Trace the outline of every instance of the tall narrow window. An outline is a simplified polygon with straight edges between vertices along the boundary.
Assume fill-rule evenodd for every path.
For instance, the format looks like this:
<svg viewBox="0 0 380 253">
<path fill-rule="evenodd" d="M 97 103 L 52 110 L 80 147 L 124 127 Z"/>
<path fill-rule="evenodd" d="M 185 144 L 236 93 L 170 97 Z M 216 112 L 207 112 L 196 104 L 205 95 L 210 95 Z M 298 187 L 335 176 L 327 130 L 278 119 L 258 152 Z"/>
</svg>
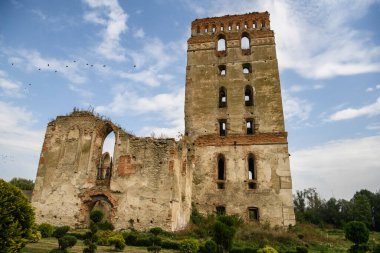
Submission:
<svg viewBox="0 0 380 253">
<path fill-rule="evenodd" d="M 112 130 L 103 141 L 102 151 L 102 155 L 101 155 L 97 171 L 97 179 L 102 179 L 100 180 L 106 179 L 110 179 L 112 175 L 112 163 L 115 146 L 115 134 Z"/>
<path fill-rule="evenodd" d="M 257 23 L 258 22 L 254 21 L 252 26 L 255 30 L 257 27 Z"/>
<path fill-rule="evenodd" d="M 217 206 L 216 209 L 216 214 L 219 215 L 225 215 L 226 214 L 226 210 L 225 206 Z"/>
<path fill-rule="evenodd" d="M 201 33 L 200 32 L 200 28 L 201 27 L 197 26 L 197 34 Z"/>
<path fill-rule="evenodd" d="M 219 132 L 220 136 L 226 136 L 227 129 L 226 128 L 226 121 L 224 118 L 223 120 L 219 120 Z"/>
<path fill-rule="evenodd" d="M 245 98 L 245 105 L 248 106 L 252 106 L 253 104 L 253 91 L 251 86 L 247 85 L 245 88 L 244 96 Z"/>
<path fill-rule="evenodd" d="M 212 27 L 212 32 L 215 32 L 216 30 L 216 28 L 214 24 Z"/>
<path fill-rule="evenodd" d="M 205 26 L 204 32 L 207 33 L 208 31 L 208 26 Z"/>
<path fill-rule="evenodd" d="M 228 30 L 231 31 L 232 30 L 232 26 L 231 22 L 228 26 Z"/>
<path fill-rule="evenodd" d="M 226 87 L 221 87 L 219 90 L 219 107 L 222 108 L 227 106 L 227 92 L 225 88 Z"/>
<path fill-rule="evenodd" d="M 255 178 L 255 164 L 254 157 L 251 153 L 248 157 L 248 179 L 250 180 L 254 180 Z"/>
<path fill-rule="evenodd" d="M 252 135 L 254 132 L 254 123 L 252 119 L 247 119 L 246 122 L 246 131 L 248 135 Z"/>
<path fill-rule="evenodd" d="M 222 23 L 220 26 L 220 31 L 224 31 L 224 25 Z"/>
<path fill-rule="evenodd" d="M 259 215 L 258 208 L 254 207 L 249 207 L 248 210 L 248 217 L 250 221 L 258 221 L 259 219 Z"/>
<path fill-rule="evenodd" d="M 218 158 L 218 180 L 225 180 L 225 160 L 223 155 L 219 155 Z"/>
<path fill-rule="evenodd" d="M 262 24 L 261 27 L 264 28 L 266 27 L 266 24 L 264 20 L 263 20 L 261 24 Z"/>
<path fill-rule="evenodd" d="M 241 40 L 241 49 L 250 49 L 250 42 L 248 33 L 243 33 Z"/>
<path fill-rule="evenodd" d="M 248 27 L 248 26 L 247 22 L 244 22 L 244 28 L 247 29 Z"/>
<path fill-rule="evenodd" d="M 217 46 L 217 51 L 225 51 L 226 49 L 226 41 L 224 36 L 219 36 Z"/>
<path fill-rule="evenodd" d="M 226 75 L 226 65 L 219 65 L 218 67 L 219 71 L 219 75 L 224 76 Z"/>
<path fill-rule="evenodd" d="M 243 70 L 243 74 L 247 74 L 252 73 L 252 69 L 251 64 L 247 63 L 246 63 L 242 65 Z"/>
</svg>

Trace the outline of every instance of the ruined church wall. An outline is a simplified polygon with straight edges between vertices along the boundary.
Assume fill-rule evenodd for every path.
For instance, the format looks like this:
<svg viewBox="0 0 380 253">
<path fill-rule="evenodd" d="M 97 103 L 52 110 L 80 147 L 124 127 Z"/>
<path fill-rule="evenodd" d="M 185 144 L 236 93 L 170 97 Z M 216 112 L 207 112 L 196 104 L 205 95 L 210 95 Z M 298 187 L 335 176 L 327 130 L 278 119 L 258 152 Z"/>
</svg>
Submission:
<svg viewBox="0 0 380 253">
<path fill-rule="evenodd" d="M 40 160 L 32 202 L 36 209 L 37 223 L 46 222 L 56 225 L 68 225 L 76 227 L 88 226 L 88 216 L 92 208 L 100 201 L 109 208 L 107 216 L 116 228 L 125 228 L 132 225 L 136 228 L 141 229 L 157 226 L 170 230 L 179 229 L 188 223 L 191 201 L 191 186 L 188 182 L 190 175 L 187 170 L 186 163 L 186 157 L 182 149 L 182 143 L 178 143 L 173 139 L 166 139 L 158 140 L 150 138 L 137 138 L 128 134 L 111 122 L 102 120 L 91 115 L 80 113 L 75 113 L 69 116 L 59 117 L 48 125 Z M 97 170 L 100 160 L 103 142 L 105 138 L 112 130 L 116 137 L 115 143 L 114 160 L 111 180 L 97 180 Z"/>
</svg>

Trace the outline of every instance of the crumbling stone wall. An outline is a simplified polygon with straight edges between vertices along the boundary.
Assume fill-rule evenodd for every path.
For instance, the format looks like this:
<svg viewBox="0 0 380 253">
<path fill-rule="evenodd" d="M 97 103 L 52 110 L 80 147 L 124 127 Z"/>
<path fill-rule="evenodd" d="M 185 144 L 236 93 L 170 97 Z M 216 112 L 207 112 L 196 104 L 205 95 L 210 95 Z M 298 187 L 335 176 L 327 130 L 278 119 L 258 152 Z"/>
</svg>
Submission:
<svg viewBox="0 0 380 253">
<path fill-rule="evenodd" d="M 158 226 L 168 230 L 177 230 L 185 227 L 189 222 L 192 202 L 203 213 L 224 212 L 228 214 L 237 214 L 247 221 L 269 222 L 273 225 L 285 226 L 295 223 L 292 199 L 292 185 L 289 162 L 287 135 L 285 131 L 278 66 L 276 57 L 274 33 L 270 28 L 269 14 L 267 12 L 193 20 L 188 46 L 186 76 L 185 117 L 185 134 L 182 140 L 145 138 L 135 137 L 111 122 L 87 112 L 76 111 L 67 116 L 60 116 L 48 124 L 39 164 L 32 202 L 36 210 L 37 222 L 84 227 L 88 225 L 90 210 L 99 209 L 106 213 L 106 218 L 117 228 L 135 227 L 139 230 Z M 110 132 L 115 132 L 115 144 L 113 158 L 102 152 L 103 141 Z M 242 48 L 244 36 L 248 44 L 246 48 Z M 225 48 L 221 51 L 218 44 L 223 41 Z"/>
<path fill-rule="evenodd" d="M 185 181 L 190 180 L 190 174 L 187 169 L 183 170 L 183 164 L 186 159 L 182 149 L 182 142 L 177 142 L 173 139 L 137 138 L 127 133 L 109 121 L 100 119 L 89 113 L 81 112 L 76 112 L 71 115 L 60 117 L 49 123 L 41 155 L 33 198 L 33 204 L 36 208 L 37 222 L 47 222 L 57 225 L 67 225 L 79 227 L 88 226 L 88 215 L 93 208 L 99 208 L 106 212 L 106 217 L 118 228 L 125 228 L 131 226 L 140 229 L 157 226 L 170 230 L 176 230 L 185 226 L 189 217 L 191 202 L 191 185 Z M 113 130 L 116 136 L 112 172 L 110 180 L 98 180 L 97 175 L 97 169 L 100 161 L 103 142 L 106 137 Z"/>
</svg>

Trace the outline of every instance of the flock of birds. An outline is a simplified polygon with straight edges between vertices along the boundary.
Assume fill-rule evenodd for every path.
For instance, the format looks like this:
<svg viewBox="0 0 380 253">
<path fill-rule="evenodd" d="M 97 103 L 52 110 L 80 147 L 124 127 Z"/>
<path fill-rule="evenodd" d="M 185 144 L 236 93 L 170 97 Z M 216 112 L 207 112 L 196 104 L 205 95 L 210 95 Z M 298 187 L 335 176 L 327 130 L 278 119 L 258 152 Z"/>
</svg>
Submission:
<svg viewBox="0 0 380 253">
<path fill-rule="evenodd" d="M 94 64 L 86 63 L 86 67 L 87 66 L 91 68 L 92 68 L 96 65 Z M 104 64 L 103 64 L 99 66 L 101 66 L 101 67 L 105 68 L 108 66 Z M 37 67 L 39 72 L 40 71 L 43 69 L 41 67 Z M 48 64 L 47 62 L 47 67 L 52 67 L 49 62 Z M 11 66 L 15 66 L 15 63 L 13 62 L 11 62 Z M 65 68 L 69 68 L 71 66 L 69 65 L 65 65 Z M 56 73 L 59 71 L 56 69 L 54 69 L 54 73 Z M 75 63 L 79 62 L 76 60 L 71 61 L 74 63 Z M 32 86 L 32 84 L 30 83 L 28 83 L 28 86 Z M 24 91 L 26 91 L 29 89 L 25 88 L 24 87 Z M 136 66 L 134 63 L 133 68 L 136 68 Z"/>
</svg>

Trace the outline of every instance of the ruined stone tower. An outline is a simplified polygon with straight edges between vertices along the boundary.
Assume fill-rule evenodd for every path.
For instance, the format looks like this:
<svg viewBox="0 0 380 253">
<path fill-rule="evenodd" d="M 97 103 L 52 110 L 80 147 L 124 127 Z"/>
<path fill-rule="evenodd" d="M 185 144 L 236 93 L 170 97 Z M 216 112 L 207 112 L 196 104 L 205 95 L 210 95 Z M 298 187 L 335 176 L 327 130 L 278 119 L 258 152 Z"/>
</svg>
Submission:
<svg viewBox="0 0 380 253">
<path fill-rule="evenodd" d="M 185 112 L 185 133 L 194 142 L 192 200 L 201 212 L 216 212 L 239 215 L 248 220 L 268 221 L 273 224 L 286 226 L 295 222 L 292 200 L 292 188 L 287 140 L 287 134 L 285 130 L 278 67 L 276 56 L 274 34 L 270 27 L 269 12 L 201 19 L 193 21 L 191 29 L 191 37 L 188 41 Z"/>
<path fill-rule="evenodd" d="M 159 226 L 168 230 L 179 230 L 189 222 L 192 202 L 203 213 L 222 213 L 239 215 L 246 221 L 269 222 L 273 225 L 286 226 L 295 222 L 292 201 L 292 189 L 287 140 L 284 124 L 278 68 L 275 50 L 274 33 L 270 29 L 268 12 L 193 20 L 188 46 L 185 105 L 185 136 L 180 140 L 135 137 L 111 122 L 89 112 L 76 111 L 66 116 L 60 116 L 48 124 L 39 163 L 32 203 L 36 210 L 37 223 L 46 222 L 56 225 L 68 225 L 76 227 L 88 226 L 90 211 L 96 209 L 104 211 L 106 219 L 118 229 L 129 227 L 144 229 Z M 105 140 L 113 132 L 115 136 L 113 157 L 103 150 Z"/>
</svg>

